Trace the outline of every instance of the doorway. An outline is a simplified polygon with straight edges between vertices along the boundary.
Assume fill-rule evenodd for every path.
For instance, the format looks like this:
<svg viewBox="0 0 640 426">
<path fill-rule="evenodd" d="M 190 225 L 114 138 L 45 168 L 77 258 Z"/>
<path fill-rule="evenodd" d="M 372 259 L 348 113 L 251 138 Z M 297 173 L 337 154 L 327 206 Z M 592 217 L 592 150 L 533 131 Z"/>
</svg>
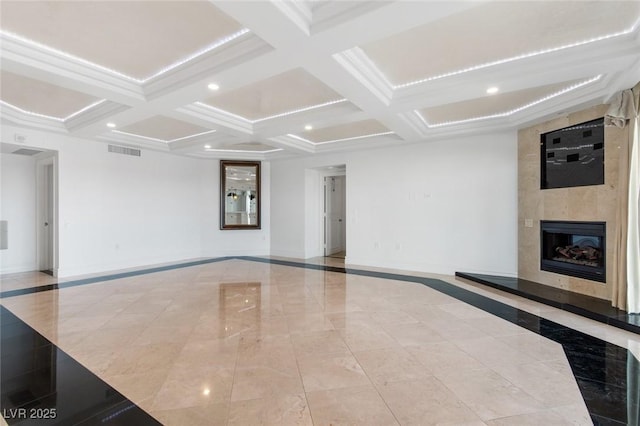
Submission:
<svg viewBox="0 0 640 426">
<path fill-rule="evenodd" d="M 337 176 L 325 176 L 324 181 L 324 253 L 325 257 L 346 258 L 346 175 L 339 175 Z"/>
<path fill-rule="evenodd" d="M 56 265 L 57 257 L 57 246 L 56 242 L 57 236 L 56 228 L 57 218 L 57 199 L 56 195 L 57 181 L 57 172 L 56 168 L 57 164 L 55 155 L 44 157 L 37 160 L 36 187 L 36 213 L 37 221 L 36 225 L 37 239 L 37 260 L 38 270 L 53 276 L 57 275 L 57 269 Z"/>
</svg>

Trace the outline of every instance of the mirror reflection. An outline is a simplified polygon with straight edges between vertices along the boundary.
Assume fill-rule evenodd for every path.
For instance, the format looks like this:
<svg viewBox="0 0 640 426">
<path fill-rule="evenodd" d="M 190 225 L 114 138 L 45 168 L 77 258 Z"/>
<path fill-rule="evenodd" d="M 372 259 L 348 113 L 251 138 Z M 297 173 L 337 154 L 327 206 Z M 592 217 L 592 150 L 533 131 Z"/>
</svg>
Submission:
<svg viewBox="0 0 640 426">
<path fill-rule="evenodd" d="M 221 165 L 221 229 L 260 229 L 260 162 L 222 160 Z"/>
</svg>

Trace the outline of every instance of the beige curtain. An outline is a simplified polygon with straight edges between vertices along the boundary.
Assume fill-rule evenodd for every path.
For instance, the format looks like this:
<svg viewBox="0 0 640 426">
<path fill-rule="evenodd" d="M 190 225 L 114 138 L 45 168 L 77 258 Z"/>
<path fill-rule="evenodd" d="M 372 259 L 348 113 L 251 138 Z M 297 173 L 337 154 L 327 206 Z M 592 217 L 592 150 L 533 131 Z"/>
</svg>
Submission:
<svg viewBox="0 0 640 426">
<path fill-rule="evenodd" d="M 628 313 L 640 314 L 640 143 L 639 139 L 640 125 L 640 82 L 632 89 L 632 98 L 634 114 L 630 119 L 630 133 L 629 142 L 631 146 L 630 152 L 628 213 L 627 236 L 627 309 Z"/>
<path fill-rule="evenodd" d="M 605 124 L 622 128 L 628 125 L 629 134 L 628 143 L 621 147 L 619 162 L 618 195 L 617 218 L 614 234 L 614 255 L 612 295 L 612 305 L 629 312 L 640 312 L 640 283 L 638 282 L 640 266 L 638 213 L 638 187 L 640 183 L 638 179 L 639 167 L 638 160 L 639 156 L 638 137 L 638 95 L 640 91 L 640 82 L 632 89 L 626 90 L 615 96 L 605 117 Z"/>
</svg>

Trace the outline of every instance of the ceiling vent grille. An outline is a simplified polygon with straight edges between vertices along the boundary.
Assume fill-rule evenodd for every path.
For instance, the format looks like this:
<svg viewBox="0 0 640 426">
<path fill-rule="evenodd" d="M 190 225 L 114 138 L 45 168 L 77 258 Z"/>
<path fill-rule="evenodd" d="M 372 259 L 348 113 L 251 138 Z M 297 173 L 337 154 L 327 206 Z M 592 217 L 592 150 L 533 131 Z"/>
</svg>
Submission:
<svg viewBox="0 0 640 426">
<path fill-rule="evenodd" d="M 108 152 L 116 153 L 120 154 L 140 157 L 141 155 L 141 150 L 132 148 L 125 147 L 114 145 L 108 145 Z"/>
<path fill-rule="evenodd" d="M 43 152 L 43 151 L 32 149 L 30 149 L 22 148 L 12 152 L 14 154 L 21 155 L 32 156 Z"/>
</svg>

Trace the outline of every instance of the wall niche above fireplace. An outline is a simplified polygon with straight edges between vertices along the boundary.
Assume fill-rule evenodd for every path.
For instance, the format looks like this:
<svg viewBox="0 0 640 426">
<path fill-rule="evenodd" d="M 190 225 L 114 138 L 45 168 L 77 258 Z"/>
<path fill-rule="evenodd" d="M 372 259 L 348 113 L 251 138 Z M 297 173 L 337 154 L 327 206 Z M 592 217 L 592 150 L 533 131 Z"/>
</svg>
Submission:
<svg viewBox="0 0 640 426">
<path fill-rule="evenodd" d="M 604 130 L 604 119 L 600 118 L 546 133 L 540 134 L 541 156 L 541 172 L 540 189 L 546 189 L 598 185 L 604 184 L 605 175 L 604 170 L 605 145 Z"/>
<path fill-rule="evenodd" d="M 542 220 L 540 224 L 541 270 L 577 277 L 600 282 L 606 282 L 606 250 L 605 246 L 606 236 L 606 222 L 547 221 Z"/>
</svg>

